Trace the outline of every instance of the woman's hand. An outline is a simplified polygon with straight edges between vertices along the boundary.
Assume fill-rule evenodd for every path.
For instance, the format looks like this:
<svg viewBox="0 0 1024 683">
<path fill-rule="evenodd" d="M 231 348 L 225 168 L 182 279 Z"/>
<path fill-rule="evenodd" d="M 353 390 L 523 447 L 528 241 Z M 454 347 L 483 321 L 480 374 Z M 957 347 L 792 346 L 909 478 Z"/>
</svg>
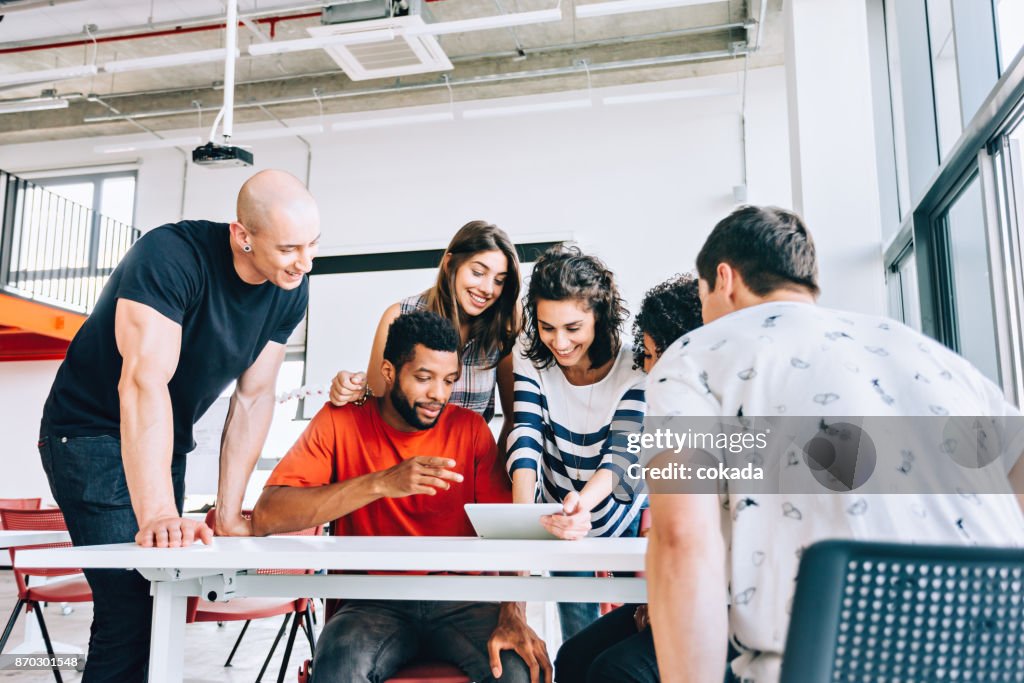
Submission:
<svg viewBox="0 0 1024 683">
<path fill-rule="evenodd" d="M 334 405 L 340 407 L 362 398 L 366 391 L 366 376 L 364 372 L 352 373 L 340 370 L 332 381 L 329 397 L 330 402 Z"/>
<path fill-rule="evenodd" d="M 563 511 L 557 514 L 541 516 L 541 523 L 549 533 L 566 540 L 578 540 L 585 537 L 591 529 L 591 518 L 590 511 L 582 508 L 579 495 L 576 491 L 568 493 L 563 501 Z"/>
</svg>

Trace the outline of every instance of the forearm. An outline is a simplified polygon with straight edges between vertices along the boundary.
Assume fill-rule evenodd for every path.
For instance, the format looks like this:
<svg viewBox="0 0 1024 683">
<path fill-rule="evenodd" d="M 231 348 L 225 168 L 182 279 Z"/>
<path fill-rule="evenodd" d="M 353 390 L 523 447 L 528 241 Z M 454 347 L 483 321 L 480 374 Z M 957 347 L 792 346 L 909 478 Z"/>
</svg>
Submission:
<svg viewBox="0 0 1024 683">
<path fill-rule="evenodd" d="M 658 538 L 657 528 L 650 533 L 646 565 L 650 621 L 658 654 L 658 665 L 662 683 L 700 683 L 723 680 L 728 636 L 727 597 L 723 575 L 724 549 L 720 541 L 697 548 Z"/>
<path fill-rule="evenodd" d="M 535 471 L 523 468 L 514 471 L 512 475 L 512 494 L 514 503 L 534 503 L 536 499 L 536 493 L 537 475 Z"/>
<path fill-rule="evenodd" d="M 222 437 L 219 470 L 219 480 L 216 506 L 219 516 L 227 517 L 240 514 L 247 483 L 261 454 L 273 415 L 274 407 L 274 397 L 272 393 L 261 393 L 254 396 L 242 396 L 236 391 L 231 399 Z"/>
<path fill-rule="evenodd" d="M 252 522 L 254 535 L 259 536 L 296 531 L 322 525 L 349 514 L 383 497 L 376 474 L 369 474 L 344 481 L 317 487 L 270 486 L 264 490 L 253 511 Z"/>
<path fill-rule="evenodd" d="M 609 470 L 604 469 L 596 471 L 580 492 L 580 509 L 588 511 L 593 510 L 599 503 L 607 498 L 611 493 L 614 485 L 615 477 Z"/>
<path fill-rule="evenodd" d="M 147 381 L 125 374 L 119 383 L 121 451 L 123 464 L 133 510 L 140 527 L 151 520 L 178 515 L 171 475 L 171 462 L 174 436 L 171 400 L 167 386 L 159 382 Z"/>
</svg>

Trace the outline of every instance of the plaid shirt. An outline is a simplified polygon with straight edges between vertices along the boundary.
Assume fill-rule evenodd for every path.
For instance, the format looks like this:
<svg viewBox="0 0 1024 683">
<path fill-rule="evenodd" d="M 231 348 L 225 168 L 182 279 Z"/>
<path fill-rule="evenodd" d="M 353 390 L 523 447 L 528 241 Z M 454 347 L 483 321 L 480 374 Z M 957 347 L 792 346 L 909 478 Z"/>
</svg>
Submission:
<svg viewBox="0 0 1024 683">
<path fill-rule="evenodd" d="M 494 391 L 497 376 L 496 367 L 499 357 L 497 350 L 489 352 L 479 349 L 476 339 L 471 339 L 462 349 L 460 356 L 462 367 L 461 376 L 455 384 L 449 402 L 481 414 L 488 423 L 493 418 L 495 410 Z M 402 314 L 420 310 L 428 310 L 426 292 L 400 300 L 400 310 Z"/>
</svg>

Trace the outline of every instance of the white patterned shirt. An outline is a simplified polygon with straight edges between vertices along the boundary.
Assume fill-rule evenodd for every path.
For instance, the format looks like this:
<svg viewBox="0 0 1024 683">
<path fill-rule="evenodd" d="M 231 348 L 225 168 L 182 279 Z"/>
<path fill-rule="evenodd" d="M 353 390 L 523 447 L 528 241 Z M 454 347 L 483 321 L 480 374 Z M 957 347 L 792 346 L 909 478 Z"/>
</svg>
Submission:
<svg viewBox="0 0 1024 683">
<path fill-rule="evenodd" d="M 1005 400 L 1001 390 L 964 359 L 929 338 L 891 319 L 838 311 L 804 303 L 771 302 L 736 311 L 677 340 L 663 354 L 649 376 L 646 392 L 649 416 L 913 416 L 946 415 L 1005 417 L 1021 414 Z M 722 528 L 728 547 L 726 572 L 730 598 L 730 639 L 742 654 L 733 663 L 733 672 L 745 682 L 772 683 L 778 680 L 799 559 L 804 548 L 826 538 L 946 544 L 1024 545 L 1024 518 L 1005 476 L 1015 461 L 1004 461 L 980 471 L 988 479 L 981 494 L 947 480 L 941 494 L 906 493 L 898 495 L 796 493 L 741 494 L 726 492 L 722 497 Z M 922 445 L 901 464 L 900 474 L 912 477 L 922 468 L 920 458 L 944 457 Z M 765 464 L 785 471 L 786 461 Z M 931 473 L 943 465 L 928 461 Z M 963 476 L 951 468 L 947 477 Z"/>
</svg>

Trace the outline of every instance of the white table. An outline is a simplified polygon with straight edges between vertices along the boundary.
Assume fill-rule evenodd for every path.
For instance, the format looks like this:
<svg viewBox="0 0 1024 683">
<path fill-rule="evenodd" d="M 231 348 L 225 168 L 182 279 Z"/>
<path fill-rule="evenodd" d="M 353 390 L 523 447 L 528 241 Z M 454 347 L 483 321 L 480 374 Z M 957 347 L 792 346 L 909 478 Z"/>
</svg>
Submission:
<svg viewBox="0 0 1024 683">
<path fill-rule="evenodd" d="M 44 530 L 38 531 L 8 530 L 0 530 L 0 549 L 5 549 L 11 547 L 46 544 L 64 542 L 70 542 L 70 537 L 67 531 L 60 531 L 56 530 L 48 531 Z"/>
<path fill-rule="evenodd" d="M 646 538 L 585 539 L 580 541 L 525 541 L 427 537 L 293 537 L 217 538 L 211 546 L 196 545 L 178 549 L 143 548 L 130 544 L 25 551 L 24 563 L 37 567 L 135 568 L 152 583 L 154 605 L 149 668 L 151 682 L 178 682 L 182 680 L 186 597 L 200 594 L 210 600 L 225 600 L 234 597 L 315 597 L 417 600 L 614 602 L 646 602 L 646 586 L 643 578 L 440 575 L 257 575 L 255 569 L 317 569 L 361 571 L 436 572 L 595 571 L 637 572 L 643 570 Z"/>
</svg>

